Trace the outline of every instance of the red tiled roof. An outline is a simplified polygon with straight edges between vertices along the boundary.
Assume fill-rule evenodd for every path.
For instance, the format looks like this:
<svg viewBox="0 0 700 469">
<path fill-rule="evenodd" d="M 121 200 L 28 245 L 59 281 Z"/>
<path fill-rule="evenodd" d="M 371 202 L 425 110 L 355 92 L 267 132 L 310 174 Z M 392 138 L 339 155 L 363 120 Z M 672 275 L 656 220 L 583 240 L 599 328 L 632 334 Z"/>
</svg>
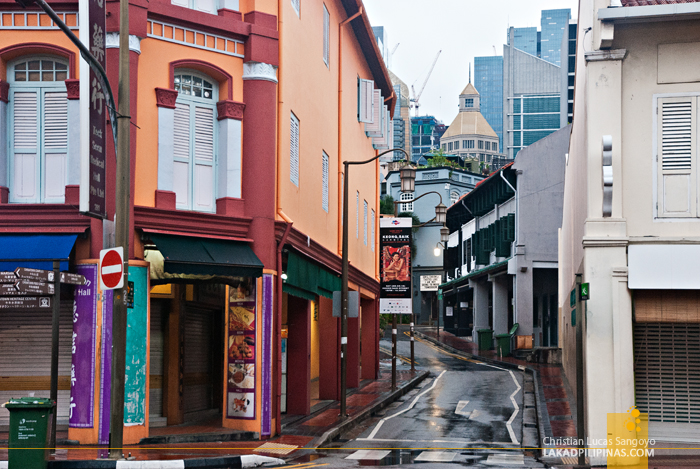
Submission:
<svg viewBox="0 0 700 469">
<path fill-rule="evenodd" d="M 691 3 L 695 3 L 700 2 L 700 0 L 621 0 L 621 2 L 624 7 L 631 6 L 638 6 L 661 5 L 670 4 Z"/>
</svg>

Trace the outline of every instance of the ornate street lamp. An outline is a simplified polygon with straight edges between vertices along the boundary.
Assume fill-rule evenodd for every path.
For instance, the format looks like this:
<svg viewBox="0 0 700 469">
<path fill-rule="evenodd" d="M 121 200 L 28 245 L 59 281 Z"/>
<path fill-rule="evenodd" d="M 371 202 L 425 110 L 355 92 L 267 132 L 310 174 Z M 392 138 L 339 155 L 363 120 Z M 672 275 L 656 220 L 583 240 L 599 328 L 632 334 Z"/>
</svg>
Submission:
<svg viewBox="0 0 700 469">
<path fill-rule="evenodd" d="M 415 189 L 415 184 L 416 172 L 415 167 L 409 164 L 400 169 L 401 187 L 401 192 L 408 192 L 412 193 Z"/>
<path fill-rule="evenodd" d="M 440 204 L 435 207 L 435 214 L 436 212 L 435 221 L 436 223 L 445 225 L 446 221 L 446 214 L 447 208 L 441 201 Z"/>
<path fill-rule="evenodd" d="M 443 226 L 440 230 L 441 240 L 441 242 L 446 243 L 449 241 L 449 237 L 450 233 L 448 228 L 444 225 Z"/>
</svg>

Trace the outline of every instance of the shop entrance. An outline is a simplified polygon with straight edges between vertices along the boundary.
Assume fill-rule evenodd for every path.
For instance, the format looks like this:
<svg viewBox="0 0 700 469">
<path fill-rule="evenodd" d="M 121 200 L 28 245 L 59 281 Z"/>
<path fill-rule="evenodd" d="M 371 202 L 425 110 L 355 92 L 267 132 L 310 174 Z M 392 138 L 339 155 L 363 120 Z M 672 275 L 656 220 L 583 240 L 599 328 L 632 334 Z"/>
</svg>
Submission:
<svg viewBox="0 0 700 469">
<path fill-rule="evenodd" d="M 311 388 L 310 384 L 311 376 L 311 340 L 310 313 L 309 309 L 310 301 L 291 295 L 285 295 L 287 299 L 287 309 L 286 325 L 288 332 L 287 345 L 286 390 L 287 403 L 286 408 L 288 414 L 305 415 L 310 414 Z"/>
<path fill-rule="evenodd" d="M 191 305 L 187 305 L 185 312 L 183 394 L 184 418 L 185 423 L 204 420 L 215 417 L 220 420 L 222 413 L 222 404 L 223 400 L 222 391 L 223 374 L 224 328 L 223 309 L 214 309 Z"/>
</svg>

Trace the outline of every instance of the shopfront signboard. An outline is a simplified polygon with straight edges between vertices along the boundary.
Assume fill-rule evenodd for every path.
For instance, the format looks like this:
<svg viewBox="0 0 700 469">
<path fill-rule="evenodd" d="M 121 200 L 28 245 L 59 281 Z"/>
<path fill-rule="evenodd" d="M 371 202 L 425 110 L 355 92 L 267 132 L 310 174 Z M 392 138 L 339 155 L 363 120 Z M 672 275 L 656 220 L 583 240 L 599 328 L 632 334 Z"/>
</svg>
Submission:
<svg viewBox="0 0 700 469">
<path fill-rule="evenodd" d="M 380 263 L 380 314 L 412 314 L 411 263 L 412 218 L 403 217 L 401 218 L 380 218 L 380 248 L 381 252 Z"/>
<path fill-rule="evenodd" d="M 241 419 L 252 420 L 256 418 L 256 339 L 257 319 L 256 308 L 257 302 L 255 278 L 237 278 L 229 284 L 227 307 L 227 348 L 227 402 L 226 417 L 232 419 Z"/>
<path fill-rule="evenodd" d="M 439 285 L 441 284 L 442 276 L 440 275 L 420 275 L 420 291 L 438 291 Z"/>
</svg>

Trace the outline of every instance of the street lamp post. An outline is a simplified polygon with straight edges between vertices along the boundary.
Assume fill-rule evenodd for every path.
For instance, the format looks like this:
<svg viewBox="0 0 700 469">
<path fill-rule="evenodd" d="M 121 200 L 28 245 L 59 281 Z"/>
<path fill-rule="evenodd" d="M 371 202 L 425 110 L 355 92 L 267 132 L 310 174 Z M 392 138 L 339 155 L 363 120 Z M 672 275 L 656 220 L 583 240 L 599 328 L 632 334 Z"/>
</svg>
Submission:
<svg viewBox="0 0 700 469">
<path fill-rule="evenodd" d="M 349 268 L 348 249 L 348 231 L 349 165 L 363 165 L 376 160 L 387 153 L 398 151 L 404 154 L 409 165 L 404 167 L 400 170 L 401 180 L 401 192 L 413 192 L 415 185 L 415 170 L 410 164 L 410 157 L 403 149 L 395 148 L 383 152 L 368 160 L 356 162 L 354 161 L 344 161 L 344 177 L 343 220 L 342 261 L 341 317 L 341 381 L 340 412 L 341 418 L 346 418 L 346 382 L 347 354 L 347 329 L 348 307 L 348 272 Z M 396 329 L 395 316 L 393 328 Z"/>
<path fill-rule="evenodd" d="M 412 227 L 415 228 L 419 228 L 433 222 L 443 225 L 441 229 L 441 234 L 443 229 L 447 229 L 444 224 L 446 221 L 446 216 L 447 208 L 443 203 L 441 194 L 436 191 L 429 191 L 410 201 L 412 203 L 429 194 L 436 194 L 440 198 L 440 202 L 435 208 L 435 217 L 428 221 Z M 411 371 L 415 371 L 415 349 L 414 345 L 415 341 L 414 333 L 415 315 L 412 311 L 410 326 L 410 349 Z M 395 363 L 395 358 L 392 360 L 392 388 L 395 388 L 395 372 L 396 368 Z M 398 205 L 407 202 L 394 201 L 394 216 L 398 216 Z M 394 332 L 392 336 L 393 346 L 393 356 L 395 357 L 396 353 L 396 335 Z M 392 327 L 392 332 L 396 330 L 396 325 L 394 321 Z M 412 283 L 411 291 L 413 291 L 413 285 Z"/>
</svg>

